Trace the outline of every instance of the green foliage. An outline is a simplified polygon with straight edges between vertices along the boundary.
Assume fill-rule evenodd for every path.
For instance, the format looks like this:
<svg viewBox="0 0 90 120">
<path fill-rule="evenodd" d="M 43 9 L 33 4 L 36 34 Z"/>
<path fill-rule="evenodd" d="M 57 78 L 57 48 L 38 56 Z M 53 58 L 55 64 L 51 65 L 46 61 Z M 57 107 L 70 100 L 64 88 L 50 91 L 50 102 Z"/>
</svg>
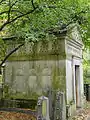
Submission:
<svg viewBox="0 0 90 120">
<path fill-rule="evenodd" d="M 0 38 L 0 60 L 2 60 L 6 53 L 5 50 L 6 52 L 6 46 L 3 40 Z"/>
<path fill-rule="evenodd" d="M 84 77 L 84 83 L 90 84 L 90 54 L 89 49 L 85 51 L 84 52 L 84 56 L 83 65 L 84 75 L 83 73 Z"/>
<path fill-rule="evenodd" d="M 4 12 L 4 14 L 0 14 L 0 20 L 2 20 L 10 23 L 6 24 L 7 26 L 9 35 L 16 35 L 14 36 L 25 38 L 26 41 L 36 41 L 41 40 L 46 37 L 47 40 L 48 36 L 48 30 L 52 28 L 53 29 L 55 29 L 57 27 L 59 27 L 59 29 L 62 29 L 68 25 L 68 24 L 78 22 L 81 27 L 81 32 L 83 40 L 85 44 L 85 45 L 89 45 L 89 40 L 88 38 L 90 37 L 88 31 L 90 28 L 90 19 L 89 10 L 90 2 L 87 0 L 88 1 L 82 0 L 15 0 L 4 0 L 0 5 L 0 11 L 3 12 Z M 0 25 L 2 28 L 3 23 L 1 23 Z M 14 21 L 12 21 L 16 18 L 18 18 Z M 30 11 L 34 10 L 31 13 Z M 26 13 L 30 12 L 29 14 Z M 5 12 L 6 11 L 8 12 Z M 23 17 L 20 17 L 21 16 Z"/>
</svg>

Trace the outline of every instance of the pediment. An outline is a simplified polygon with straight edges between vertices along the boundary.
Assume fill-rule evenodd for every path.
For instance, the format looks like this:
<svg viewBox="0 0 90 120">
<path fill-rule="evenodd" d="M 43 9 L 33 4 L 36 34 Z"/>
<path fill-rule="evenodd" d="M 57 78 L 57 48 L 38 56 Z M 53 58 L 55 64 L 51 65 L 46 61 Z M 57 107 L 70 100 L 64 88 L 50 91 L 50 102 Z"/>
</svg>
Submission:
<svg viewBox="0 0 90 120">
<path fill-rule="evenodd" d="M 77 43 L 82 45 L 83 47 L 83 44 L 80 32 L 80 26 L 77 24 L 73 24 L 69 26 L 67 32 L 68 30 L 67 35 L 67 37 L 73 41 L 77 42 Z"/>
<path fill-rule="evenodd" d="M 67 31 L 66 40 L 66 54 L 69 54 L 80 57 L 81 59 L 82 57 L 82 52 L 83 44 L 82 39 L 80 35 L 79 26 L 78 28 L 77 24 L 76 24 L 69 26 L 69 27 Z"/>
</svg>

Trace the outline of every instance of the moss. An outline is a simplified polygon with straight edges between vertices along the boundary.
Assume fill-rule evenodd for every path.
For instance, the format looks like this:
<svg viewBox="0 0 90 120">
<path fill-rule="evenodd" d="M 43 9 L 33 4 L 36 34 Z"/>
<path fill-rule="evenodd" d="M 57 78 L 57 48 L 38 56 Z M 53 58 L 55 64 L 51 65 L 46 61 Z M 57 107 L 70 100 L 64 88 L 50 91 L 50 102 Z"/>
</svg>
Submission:
<svg viewBox="0 0 90 120">
<path fill-rule="evenodd" d="M 65 49 L 64 40 L 59 41 L 61 40 L 59 39 L 60 40 L 51 41 L 53 42 L 45 41 L 41 41 L 34 44 L 34 45 L 29 44 L 27 45 L 29 46 L 25 45 L 18 50 L 19 51 L 11 55 L 8 59 L 9 60 L 29 60 L 44 59 L 55 59 L 54 55 L 59 55 L 59 59 L 65 59 L 66 57 Z M 12 45 L 9 46 L 13 47 Z"/>
<path fill-rule="evenodd" d="M 34 99 L 34 100 L 38 99 L 38 94 L 34 92 L 32 93 L 31 91 L 29 94 L 25 94 L 21 92 L 16 92 L 15 94 L 11 93 L 12 94 L 8 97 L 11 99 Z"/>
<path fill-rule="evenodd" d="M 25 54 L 21 55 L 20 54 L 18 55 L 14 55 L 9 57 L 8 60 L 11 61 L 17 61 L 24 60 L 22 61 L 31 60 L 57 60 L 57 54 L 56 53 L 54 54 L 55 53 L 51 54 L 44 53 L 46 54 L 43 53 L 38 54 L 35 55 L 33 54 L 34 55 L 30 54 L 25 55 L 27 54 L 23 55 Z M 61 60 L 62 60 L 66 59 L 66 55 L 67 54 L 63 53 L 59 55 L 58 54 L 58 59 Z"/>
<path fill-rule="evenodd" d="M 8 98 L 9 96 L 9 86 L 8 85 L 4 85 L 3 90 L 3 95 L 4 93 L 3 97 L 5 98 Z"/>
<path fill-rule="evenodd" d="M 65 74 L 64 70 L 65 72 L 64 68 L 60 69 L 61 68 L 54 68 L 52 74 L 52 86 L 54 90 L 66 91 L 65 90 L 66 83 L 65 80 Z M 58 69 L 60 70 L 57 70 Z"/>
</svg>

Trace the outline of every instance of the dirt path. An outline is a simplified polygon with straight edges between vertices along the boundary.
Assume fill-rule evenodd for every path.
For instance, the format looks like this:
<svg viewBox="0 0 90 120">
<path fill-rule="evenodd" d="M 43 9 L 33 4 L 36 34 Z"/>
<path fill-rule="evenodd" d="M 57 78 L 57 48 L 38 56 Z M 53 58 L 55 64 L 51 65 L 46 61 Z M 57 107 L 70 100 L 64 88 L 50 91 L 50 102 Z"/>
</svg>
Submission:
<svg viewBox="0 0 90 120">
<path fill-rule="evenodd" d="M 83 109 L 78 113 L 79 114 L 75 116 L 71 119 L 74 120 L 90 120 L 90 102 L 87 102 L 84 109 Z"/>
<path fill-rule="evenodd" d="M 2 112 L 4 111 L 0 112 L 0 120 L 36 120 L 36 118 L 30 115 L 25 114 L 21 113 L 9 112 Z"/>
</svg>

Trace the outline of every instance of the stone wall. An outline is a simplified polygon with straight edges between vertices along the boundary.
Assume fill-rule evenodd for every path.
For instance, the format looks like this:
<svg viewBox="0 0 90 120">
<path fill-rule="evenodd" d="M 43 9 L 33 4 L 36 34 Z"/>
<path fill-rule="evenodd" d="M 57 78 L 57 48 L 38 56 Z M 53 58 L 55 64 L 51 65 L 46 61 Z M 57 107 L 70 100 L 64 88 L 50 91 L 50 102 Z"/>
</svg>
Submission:
<svg viewBox="0 0 90 120">
<path fill-rule="evenodd" d="M 58 38 L 60 39 L 49 41 L 42 41 L 31 43 L 32 42 L 25 43 L 25 45 L 18 50 L 13 54 L 10 56 L 8 60 L 10 61 L 11 59 L 11 61 L 16 60 L 25 60 L 23 61 L 28 60 L 46 60 L 44 59 L 48 60 L 47 59 L 51 60 L 55 60 L 57 59 L 57 54 L 58 56 L 58 58 L 61 59 L 65 58 L 66 57 L 65 50 L 65 40 L 62 38 Z M 8 48 L 7 49 L 7 53 L 9 53 L 12 49 L 21 44 L 22 43 L 18 43 L 15 41 L 14 43 L 12 40 L 10 44 L 10 41 L 7 41 Z"/>
<path fill-rule="evenodd" d="M 49 89 L 64 91 L 64 93 L 66 88 L 65 71 L 65 60 L 64 60 L 66 55 L 65 54 L 65 41 L 63 40 L 57 40 L 57 42 L 53 41 L 47 42 L 40 42 L 33 44 L 26 44 L 21 48 L 14 54 L 10 57 L 6 63 L 5 72 L 5 84 L 9 85 L 8 86 L 8 97 L 15 98 L 27 98 L 36 99 L 37 97 L 42 95 L 42 94 L 47 96 L 48 90 L 51 90 Z M 9 50 L 11 47 L 7 50 L 9 51 Z"/>
</svg>

